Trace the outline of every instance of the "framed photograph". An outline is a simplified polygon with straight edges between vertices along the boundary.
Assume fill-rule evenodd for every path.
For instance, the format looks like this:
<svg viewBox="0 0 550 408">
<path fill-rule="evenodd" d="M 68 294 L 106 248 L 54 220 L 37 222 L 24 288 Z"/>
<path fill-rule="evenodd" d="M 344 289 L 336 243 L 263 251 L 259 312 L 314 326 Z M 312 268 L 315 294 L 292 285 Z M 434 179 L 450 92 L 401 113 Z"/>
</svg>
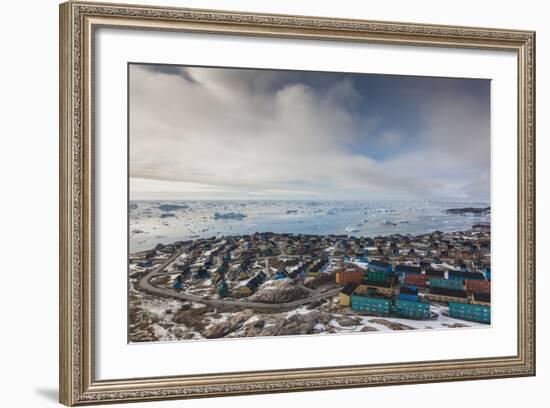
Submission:
<svg viewBox="0 0 550 408">
<path fill-rule="evenodd" d="M 60 402 L 71 405 L 526 376 L 535 374 L 535 32 L 524 31 L 141 6 L 67 2 L 60 7 Z"/>
</svg>

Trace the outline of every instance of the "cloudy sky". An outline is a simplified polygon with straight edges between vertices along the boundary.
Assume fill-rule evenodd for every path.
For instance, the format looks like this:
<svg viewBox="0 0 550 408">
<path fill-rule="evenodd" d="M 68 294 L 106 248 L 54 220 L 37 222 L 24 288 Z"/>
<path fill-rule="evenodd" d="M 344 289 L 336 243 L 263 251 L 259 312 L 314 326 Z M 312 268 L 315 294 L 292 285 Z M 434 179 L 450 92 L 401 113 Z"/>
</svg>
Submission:
<svg viewBox="0 0 550 408">
<path fill-rule="evenodd" d="M 192 67 L 131 64 L 129 81 L 130 103 L 129 121 L 130 199 L 422 199 L 440 199 L 455 198 L 487 201 L 490 194 L 490 80 L 433 78 L 358 74 Z"/>
</svg>

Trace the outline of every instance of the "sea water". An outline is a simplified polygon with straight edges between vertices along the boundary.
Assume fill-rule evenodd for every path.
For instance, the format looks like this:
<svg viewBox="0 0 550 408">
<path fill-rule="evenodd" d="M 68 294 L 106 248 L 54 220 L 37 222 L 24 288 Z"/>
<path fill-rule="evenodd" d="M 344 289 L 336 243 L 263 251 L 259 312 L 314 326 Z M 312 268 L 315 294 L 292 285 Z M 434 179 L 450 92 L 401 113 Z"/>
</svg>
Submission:
<svg viewBox="0 0 550 408">
<path fill-rule="evenodd" d="M 241 235 L 264 232 L 327 235 L 346 235 L 360 237 L 370 237 L 395 234 L 406 234 L 417 235 L 437 230 L 445 232 L 465 230 L 480 222 L 490 222 L 490 214 L 450 214 L 444 211 L 451 208 L 478 207 L 489 207 L 489 202 L 448 201 L 337 201 L 245 200 L 202 200 L 164 201 L 131 201 L 128 206 L 129 218 L 128 226 L 130 251 L 132 253 L 152 248 L 159 243 L 167 244 L 180 240 L 187 240 L 217 236 Z"/>
</svg>

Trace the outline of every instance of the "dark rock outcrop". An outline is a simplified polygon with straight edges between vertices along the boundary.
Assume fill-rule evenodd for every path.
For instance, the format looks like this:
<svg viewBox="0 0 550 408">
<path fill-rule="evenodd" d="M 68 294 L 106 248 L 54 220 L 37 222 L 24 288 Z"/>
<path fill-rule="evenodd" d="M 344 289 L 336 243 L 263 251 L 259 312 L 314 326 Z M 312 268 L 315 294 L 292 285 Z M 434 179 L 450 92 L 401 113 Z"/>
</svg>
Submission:
<svg viewBox="0 0 550 408">
<path fill-rule="evenodd" d="M 451 214 L 458 214 L 462 215 L 469 214 L 478 214 L 482 215 L 486 214 L 490 214 L 491 208 L 492 207 L 484 207 L 480 208 L 476 207 L 465 207 L 463 208 L 453 208 L 445 210 L 446 213 Z"/>
</svg>

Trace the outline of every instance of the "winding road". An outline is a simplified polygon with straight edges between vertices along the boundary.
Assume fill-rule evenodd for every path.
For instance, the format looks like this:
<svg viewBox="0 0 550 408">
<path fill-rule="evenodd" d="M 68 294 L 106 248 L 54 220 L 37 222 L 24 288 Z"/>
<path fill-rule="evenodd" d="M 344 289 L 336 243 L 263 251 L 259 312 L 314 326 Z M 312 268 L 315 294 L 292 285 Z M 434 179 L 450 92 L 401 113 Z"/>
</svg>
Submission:
<svg viewBox="0 0 550 408">
<path fill-rule="evenodd" d="M 210 306 L 218 308 L 235 309 L 252 309 L 264 311 L 278 312 L 291 309 L 320 300 L 335 296 L 340 292 L 340 288 L 329 290 L 325 292 L 320 292 L 304 287 L 300 284 L 299 286 L 307 291 L 312 295 L 306 298 L 284 303 L 266 303 L 249 301 L 245 299 L 236 300 L 232 299 L 211 299 L 174 290 L 170 288 L 161 288 L 156 286 L 151 283 L 153 277 L 165 274 L 165 269 L 179 257 L 185 251 L 179 251 L 165 262 L 153 269 L 138 280 L 137 287 L 144 292 L 154 295 L 188 301 L 198 302 Z"/>
</svg>

